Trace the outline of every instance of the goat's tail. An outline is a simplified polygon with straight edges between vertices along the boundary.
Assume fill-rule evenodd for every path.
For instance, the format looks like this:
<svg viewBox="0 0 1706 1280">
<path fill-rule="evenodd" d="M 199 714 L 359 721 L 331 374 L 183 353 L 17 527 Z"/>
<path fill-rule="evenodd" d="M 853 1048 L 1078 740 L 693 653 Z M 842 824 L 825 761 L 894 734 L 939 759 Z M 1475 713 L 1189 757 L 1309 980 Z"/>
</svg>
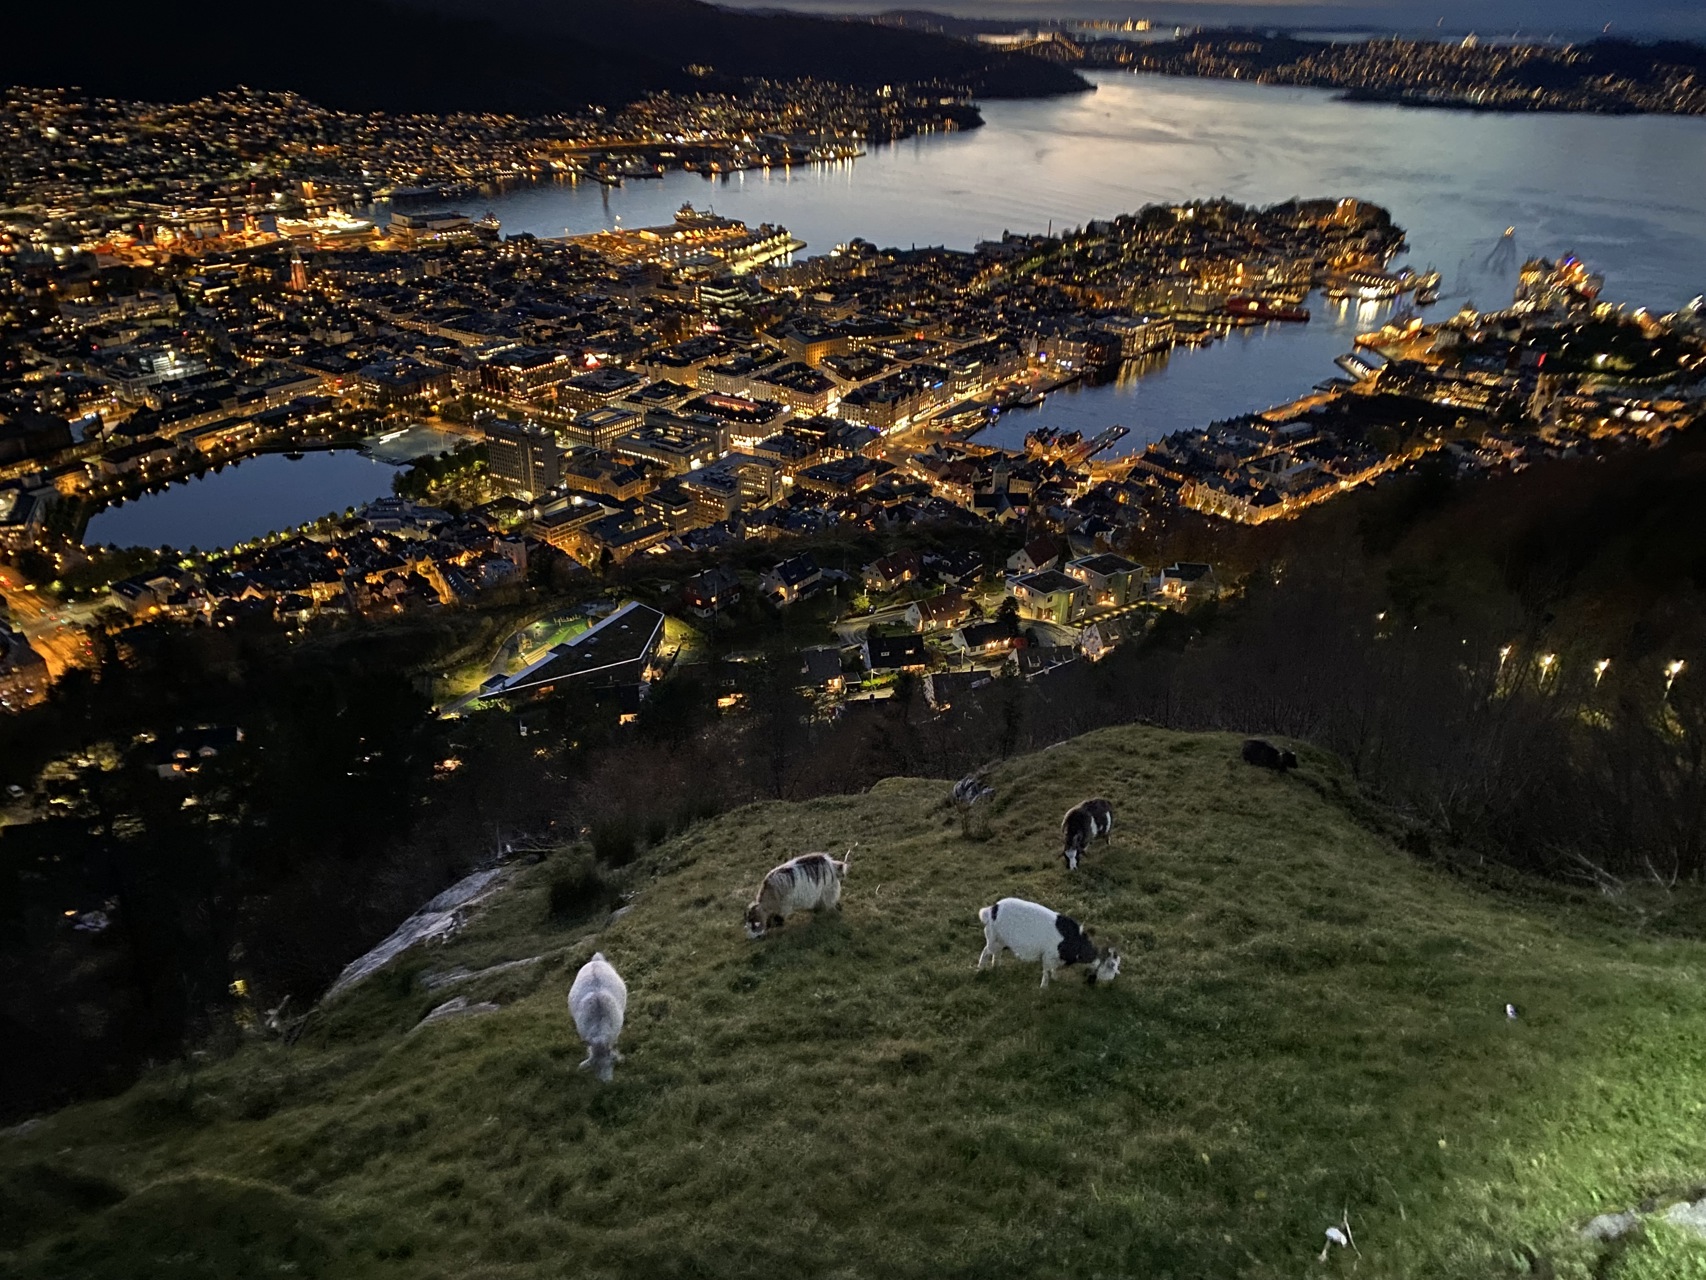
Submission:
<svg viewBox="0 0 1706 1280">
<path fill-rule="evenodd" d="M 991 905 L 980 909 L 978 913 L 978 917 L 983 924 L 987 926 L 995 918 L 995 907 Z"/>
</svg>

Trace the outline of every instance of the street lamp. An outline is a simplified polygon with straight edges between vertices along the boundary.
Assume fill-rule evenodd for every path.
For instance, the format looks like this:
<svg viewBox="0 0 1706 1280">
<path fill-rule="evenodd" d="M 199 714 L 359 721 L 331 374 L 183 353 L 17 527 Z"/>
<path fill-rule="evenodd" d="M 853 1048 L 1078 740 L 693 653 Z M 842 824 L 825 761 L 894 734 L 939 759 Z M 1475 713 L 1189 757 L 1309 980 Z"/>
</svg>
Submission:
<svg viewBox="0 0 1706 1280">
<path fill-rule="evenodd" d="M 1501 670 L 1513 651 L 1513 646 L 1507 644 L 1499 649 L 1500 670 Z"/>
<path fill-rule="evenodd" d="M 1556 662 L 1556 654 L 1549 653 L 1539 657 L 1539 664 L 1541 675 L 1543 681 L 1550 673 Z"/>
<path fill-rule="evenodd" d="M 1675 680 L 1681 673 L 1686 665 L 1684 660 L 1676 659 L 1668 663 L 1664 669 L 1666 677 L 1665 696 L 1667 697 Z"/>
<path fill-rule="evenodd" d="M 1610 658 L 1604 658 L 1597 661 L 1594 665 L 1595 683 L 1596 687 L 1599 685 L 1611 663 Z"/>
</svg>

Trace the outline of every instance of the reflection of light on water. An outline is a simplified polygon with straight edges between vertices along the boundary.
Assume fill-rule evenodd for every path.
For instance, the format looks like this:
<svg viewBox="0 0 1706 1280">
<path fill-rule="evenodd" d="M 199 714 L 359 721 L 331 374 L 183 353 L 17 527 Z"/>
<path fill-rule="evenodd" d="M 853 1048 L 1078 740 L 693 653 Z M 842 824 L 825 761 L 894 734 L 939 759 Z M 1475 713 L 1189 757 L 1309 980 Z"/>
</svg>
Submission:
<svg viewBox="0 0 1706 1280">
<path fill-rule="evenodd" d="M 1159 371 L 1167 365 L 1170 352 L 1161 351 L 1143 354 L 1124 361 L 1119 365 L 1112 384 L 1120 390 L 1131 390 L 1145 376 Z"/>
<path fill-rule="evenodd" d="M 1348 298 L 1325 300 L 1333 307 L 1336 322 L 1341 325 L 1352 324 L 1361 331 L 1378 326 L 1375 322 L 1381 320 L 1384 313 L 1392 312 L 1398 299 L 1371 299 L 1354 301 Z"/>
</svg>

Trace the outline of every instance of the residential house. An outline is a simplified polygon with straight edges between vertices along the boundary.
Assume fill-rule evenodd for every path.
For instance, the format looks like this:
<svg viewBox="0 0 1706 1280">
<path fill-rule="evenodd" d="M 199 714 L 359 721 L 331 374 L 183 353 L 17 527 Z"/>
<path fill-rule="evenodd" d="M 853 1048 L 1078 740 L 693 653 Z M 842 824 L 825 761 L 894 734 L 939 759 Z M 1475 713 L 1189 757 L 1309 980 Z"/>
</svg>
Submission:
<svg viewBox="0 0 1706 1280">
<path fill-rule="evenodd" d="M 868 639 L 862 643 L 861 653 L 866 669 L 872 673 L 909 670 L 921 671 L 928 665 L 929 655 L 923 638 L 920 634 Z"/>
<path fill-rule="evenodd" d="M 149 576 L 140 576 L 114 582 L 109 589 L 111 603 L 136 618 L 166 611 L 171 597 L 180 590 L 179 576 L 175 573 L 160 573 Z"/>
<path fill-rule="evenodd" d="M 974 550 L 927 553 L 924 558 L 924 565 L 950 587 L 966 587 L 975 584 L 981 580 L 985 571 L 984 558 Z"/>
<path fill-rule="evenodd" d="M 1166 601 L 1178 604 L 1195 603 L 1216 598 L 1219 591 L 1218 578 L 1209 564 L 1190 562 L 1178 562 L 1163 569 L 1156 580 L 1156 594 Z"/>
<path fill-rule="evenodd" d="M 1029 679 L 1048 674 L 1078 660 L 1078 650 L 1072 646 L 1051 646 L 1039 645 L 1027 647 L 1016 652 L 1019 674 Z"/>
<path fill-rule="evenodd" d="M 1084 612 L 1087 599 L 1087 589 L 1083 583 L 1055 569 L 1045 570 L 1008 580 L 1007 593 L 1017 599 L 1020 616 L 1065 625 Z"/>
<path fill-rule="evenodd" d="M 1005 624 L 997 622 L 986 622 L 962 626 L 951 637 L 952 644 L 968 659 L 995 657 L 1008 653 L 1020 643 L 1018 639 Z"/>
<path fill-rule="evenodd" d="M 1093 607 L 1119 607 L 1142 598 L 1146 575 L 1142 566 L 1116 554 L 1104 553 L 1073 560 L 1066 566 L 1065 573 L 1086 586 L 1089 604 Z"/>
<path fill-rule="evenodd" d="M 802 687 L 831 694 L 839 694 L 845 689 L 845 681 L 840 648 L 832 646 L 822 646 L 801 651 L 801 669 Z"/>
<path fill-rule="evenodd" d="M 924 678 L 925 695 L 931 709 L 939 713 L 948 711 L 957 703 L 965 703 L 975 691 L 988 686 L 993 678 L 989 673 L 974 669 L 962 671 L 928 673 Z"/>
<path fill-rule="evenodd" d="M 781 562 L 760 576 L 761 590 L 780 604 L 791 604 L 809 594 L 823 579 L 822 572 L 811 553 L 803 553 Z"/>
<path fill-rule="evenodd" d="M 915 581 L 922 575 L 923 569 L 919 554 L 912 550 L 902 550 L 884 556 L 864 567 L 863 571 L 865 586 L 870 591 L 892 591 L 904 584 Z"/>
<path fill-rule="evenodd" d="M 972 602 L 957 592 L 951 592 L 915 602 L 906 610 L 905 619 L 908 625 L 917 631 L 930 631 L 955 628 L 971 614 Z"/>
<path fill-rule="evenodd" d="M 12 706 L 25 704 L 44 696 L 51 679 L 45 659 L 32 648 L 23 634 L 0 622 L 0 705 Z"/>
<path fill-rule="evenodd" d="M 1008 558 L 1006 566 L 1009 574 L 1019 576 L 1034 574 L 1057 566 L 1066 548 L 1061 539 L 1050 535 L 1034 539 Z"/>
<path fill-rule="evenodd" d="M 741 583 L 733 570 L 726 566 L 716 566 L 688 579 L 683 585 L 682 593 L 685 605 L 699 617 L 709 617 L 739 600 L 742 593 Z"/>
<path fill-rule="evenodd" d="M 1077 645 L 1084 657 L 1093 662 L 1098 661 L 1119 644 L 1132 637 L 1142 635 L 1152 621 L 1152 615 L 1139 613 L 1103 618 L 1084 627 L 1078 636 Z"/>
<path fill-rule="evenodd" d="M 170 744 L 162 749 L 156 772 L 163 779 L 181 778 L 199 771 L 205 762 L 233 749 L 245 739 L 242 728 L 225 726 L 199 726 L 191 729 L 180 730 Z"/>
</svg>

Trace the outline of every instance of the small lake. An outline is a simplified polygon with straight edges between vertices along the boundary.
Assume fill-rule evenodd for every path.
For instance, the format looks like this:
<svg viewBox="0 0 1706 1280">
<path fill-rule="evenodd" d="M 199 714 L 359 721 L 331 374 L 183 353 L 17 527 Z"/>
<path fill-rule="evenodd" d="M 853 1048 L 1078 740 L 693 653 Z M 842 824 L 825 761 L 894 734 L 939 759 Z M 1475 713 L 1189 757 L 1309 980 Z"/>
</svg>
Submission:
<svg viewBox="0 0 1706 1280">
<path fill-rule="evenodd" d="M 296 459 L 277 453 L 262 454 L 237 463 L 227 463 L 221 471 L 177 481 L 163 490 L 142 495 L 104 509 L 91 519 L 82 541 L 88 545 L 221 549 L 271 532 L 282 531 L 389 494 L 396 467 L 377 461 L 354 449 L 312 451 Z"/>
</svg>

